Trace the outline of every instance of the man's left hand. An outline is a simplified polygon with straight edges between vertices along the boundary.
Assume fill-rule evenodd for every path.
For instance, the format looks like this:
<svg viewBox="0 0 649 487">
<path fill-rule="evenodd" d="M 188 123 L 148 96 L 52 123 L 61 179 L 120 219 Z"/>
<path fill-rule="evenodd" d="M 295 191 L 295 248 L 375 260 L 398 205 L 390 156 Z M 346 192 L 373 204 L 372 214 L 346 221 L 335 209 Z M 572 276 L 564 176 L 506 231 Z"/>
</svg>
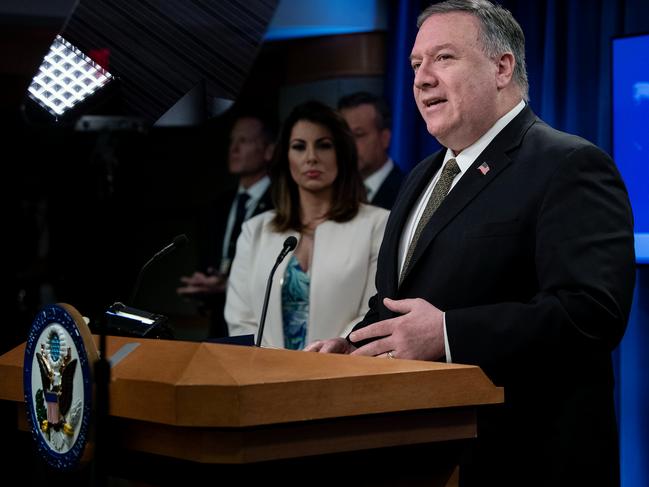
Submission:
<svg viewBox="0 0 649 487">
<path fill-rule="evenodd" d="M 352 355 L 383 356 L 402 359 L 429 360 L 439 360 L 445 353 L 443 323 L 443 312 L 423 299 L 414 299 L 392 300 L 386 297 L 383 302 L 387 308 L 402 315 L 397 317 L 374 323 L 353 332 L 349 337 L 351 341 L 356 342 L 371 339 L 375 340 L 353 351 Z"/>
</svg>

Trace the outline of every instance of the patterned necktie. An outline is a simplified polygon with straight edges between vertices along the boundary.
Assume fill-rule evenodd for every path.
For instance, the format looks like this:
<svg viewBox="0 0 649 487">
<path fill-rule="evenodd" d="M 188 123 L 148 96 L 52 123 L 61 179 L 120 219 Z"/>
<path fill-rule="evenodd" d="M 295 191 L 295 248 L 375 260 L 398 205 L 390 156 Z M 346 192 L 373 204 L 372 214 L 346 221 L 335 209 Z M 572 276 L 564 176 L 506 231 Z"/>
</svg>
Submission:
<svg viewBox="0 0 649 487">
<path fill-rule="evenodd" d="M 399 285 L 400 285 L 409 268 L 410 261 L 415 250 L 418 241 L 423 230 L 433 214 L 441 204 L 448 193 L 455 177 L 460 171 L 459 167 L 456 160 L 453 158 L 447 161 L 442 171 L 439 179 L 435 185 L 428 201 L 415 230 L 412 240 L 408 248 L 404 264 L 399 279 Z"/>
<path fill-rule="evenodd" d="M 247 192 L 238 193 L 237 200 L 237 204 L 234 225 L 233 224 L 230 240 L 228 246 L 228 251 L 227 255 L 230 263 L 234 257 L 236 249 L 236 242 L 241 232 L 241 228 L 246 216 L 246 204 L 251 196 Z"/>
</svg>

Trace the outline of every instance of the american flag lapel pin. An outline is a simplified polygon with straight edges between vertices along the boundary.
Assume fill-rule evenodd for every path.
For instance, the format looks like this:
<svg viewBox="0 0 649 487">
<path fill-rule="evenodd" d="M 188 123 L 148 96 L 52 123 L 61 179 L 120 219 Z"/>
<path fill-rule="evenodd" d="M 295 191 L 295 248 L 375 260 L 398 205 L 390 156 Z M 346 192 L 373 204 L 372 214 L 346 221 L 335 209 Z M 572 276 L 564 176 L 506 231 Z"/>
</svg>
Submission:
<svg viewBox="0 0 649 487">
<path fill-rule="evenodd" d="M 489 165 L 485 162 L 483 162 L 479 167 L 478 165 L 478 169 L 482 174 L 483 176 L 487 174 L 490 170 L 490 169 Z"/>
</svg>

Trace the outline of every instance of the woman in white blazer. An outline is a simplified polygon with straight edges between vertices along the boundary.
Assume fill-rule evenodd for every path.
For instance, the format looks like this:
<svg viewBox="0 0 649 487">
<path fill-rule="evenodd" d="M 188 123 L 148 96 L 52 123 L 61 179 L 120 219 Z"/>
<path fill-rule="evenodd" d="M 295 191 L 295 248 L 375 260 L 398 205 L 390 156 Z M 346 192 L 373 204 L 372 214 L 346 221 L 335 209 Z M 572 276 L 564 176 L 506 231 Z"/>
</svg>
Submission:
<svg viewBox="0 0 649 487">
<path fill-rule="evenodd" d="M 385 210 L 362 203 L 365 194 L 358 169 L 355 141 L 347 125 L 337 112 L 322 103 L 312 101 L 297 105 L 285 121 L 277 144 L 271 170 L 273 199 L 276 209 L 254 217 L 244 224 L 239 238 L 228 284 L 225 313 L 230 335 L 254 334 L 256 340 L 268 276 L 286 238 L 292 235 L 298 239 L 297 248 L 277 268 L 269 301 L 262 344 L 268 347 L 300 349 L 313 340 L 346 335 L 368 310 L 368 300 L 375 292 L 376 261 L 388 214 Z"/>
</svg>

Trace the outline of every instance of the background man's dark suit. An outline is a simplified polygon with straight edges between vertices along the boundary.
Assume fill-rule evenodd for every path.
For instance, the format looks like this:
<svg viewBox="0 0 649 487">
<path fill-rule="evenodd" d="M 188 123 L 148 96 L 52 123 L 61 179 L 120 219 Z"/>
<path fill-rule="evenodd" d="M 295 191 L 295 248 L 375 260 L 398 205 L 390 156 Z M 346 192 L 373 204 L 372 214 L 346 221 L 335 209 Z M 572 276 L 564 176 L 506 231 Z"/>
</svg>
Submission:
<svg viewBox="0 0 649 487">
<path fill-rule="evenodd" d="M 372 199 L 371 204 L 377 206 L 390 210 L 394 203 L 398 194 L 400 186 L 403 182 L 404 176 L 403 172 L 395 165 L 381 185 L 375 195 Z"/>
<path fill-rule="evenodd" d="M 215 271 L 220 271 L 225 235 L 231 206 L 237 194 L 237 188 L 235 187 L 222 193 L 212 201 L 207 210 L 201 219 L 199 231 L 203 232 L 204 237 L 196 239 L 202 245 L 199 249 L 200 268 L 205 270 L 211 268 Z M 225 302 L 225 293 L 219 293 L 204 297 L 205 301 L 209 306 L 211 318 L 209 337 L 222 337 L 228 335 L 227 326 L 223 314 Z M 273 208 L 272 200 L 269 187 L 257 204 L 252 213 L 251 217 Z"/>
<path fill-rule="evenodd" d="M 497 385 L 505 386 L 506 404 L 481 412 L 479 419 L 479 437 L 475 446 L 480 462 L 462 472 L 475 485 L 607 485 L 619 483 L 617 445 L 610 352 L 623 335 L 630 307 L 635 273 L 632 216 L 627 194 L 613 161 L 599 149 L 581 138 L 559 132 L 542 123 L 527 106 L 492 142 L 452 190 L 424 229 L 403 284 L 398 288 L 398 250 L 403 228 L 411 209 L 443 161 L 444 151 L 425 159 L 410 173 L 392 210 L 379 256 L 376 281 L 378 294 L 372 299 L 369 313 L 357 328 L 394 316 L 382 303 L 383 298 L 422 298 L 444 311 L 452 362 L 479 365 Z M 491 464 L 501 469 L 503 462 L 510 466 L 511 478 L 490 477 Z M 490 169 L 484 176 L 478 168 L 484 161 Z"/>
</svg>

